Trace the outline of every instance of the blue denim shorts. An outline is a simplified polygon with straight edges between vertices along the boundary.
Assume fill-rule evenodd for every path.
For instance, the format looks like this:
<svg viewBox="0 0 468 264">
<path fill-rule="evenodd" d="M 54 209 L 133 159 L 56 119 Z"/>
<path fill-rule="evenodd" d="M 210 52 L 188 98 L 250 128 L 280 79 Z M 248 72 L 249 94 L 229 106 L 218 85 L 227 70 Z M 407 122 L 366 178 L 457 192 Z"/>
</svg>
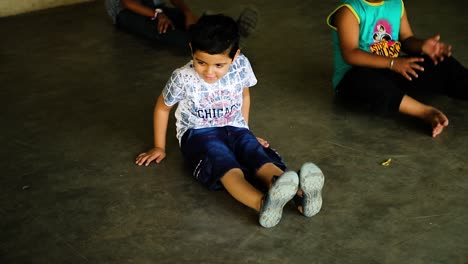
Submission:
<svg viewBox="0 0 468 264">
<path fill-rule="evenodd" d="M 211 190 L 216 190 L 223 189 L 220 179 L 231 169 L 238 168 L 242 170 L 247 180 L 253 180 L 257 170 L 267 163 L 273 163 L 281 169 L 286 171 L 286 166 L 281 157 L 276 151 L 270 148 L 265 148 L 259 143 L 257 139 L 248 129 L 229 126 L 219 127 L 196 129 L 189 129 L 183 136 L 181 142 L 181 151 L 195 179 L 207 187 Z"/>
</svg>

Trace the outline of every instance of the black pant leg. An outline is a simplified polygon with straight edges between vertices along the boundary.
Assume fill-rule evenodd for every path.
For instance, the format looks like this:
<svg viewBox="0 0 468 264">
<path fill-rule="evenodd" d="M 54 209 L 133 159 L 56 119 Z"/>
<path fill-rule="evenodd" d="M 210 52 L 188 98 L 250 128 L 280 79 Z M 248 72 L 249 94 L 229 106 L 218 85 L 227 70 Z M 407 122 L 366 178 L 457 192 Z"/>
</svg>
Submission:
<svg viewBox="0 0 468 264">
<path fill-rule="evenodd" d="M 425 71 L 419 74 L 419 78 L 415 80 L 415 89 L 425 91 L 430 91 L 456 98 L 468 100 L 468 70 L 453 57 L 448 57 L 443 60 L 445 61 L 439 62 L 436 66 L 430 58 L 426 56 L 423 65 Z"/>
<path fill-rule="evenodd" d="M 382 69 L 377 69 L 361 67 L 355 67 L 348 71 L 337 87 L 336 90 L 336 95 L 339 100 L 347 104 L 358 106 L 363 106 L 369 110 L 376 113 L 383 114 L 398 112 L 401 101 L 405 93 L 400 84 L 402 81 L 403 83 L 402 77 L 388 70 Z"/>
</svg>

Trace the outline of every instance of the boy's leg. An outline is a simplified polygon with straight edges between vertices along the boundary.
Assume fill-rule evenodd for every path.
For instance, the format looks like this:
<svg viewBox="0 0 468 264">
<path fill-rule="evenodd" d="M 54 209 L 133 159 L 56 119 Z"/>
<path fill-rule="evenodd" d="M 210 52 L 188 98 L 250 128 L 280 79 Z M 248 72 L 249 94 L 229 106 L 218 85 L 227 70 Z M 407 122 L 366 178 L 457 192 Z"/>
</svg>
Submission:
<svg viewBox="0 0 468 264">
<path fill-rule="evenodd" d="M 193 129 L 186 132 L 183 137 L 181 143 L 181 149 L 184 156 L 191 165 L 195 178 L 200 182 L 213 190 L 218 188 L 217 181 L 221 183 L 231 196 L 248 207 L 252 208 L 260 213 L 259 223 L 264 227 L 271 227 L 277 224 L 280 220 L 282 216 L 282 210 L 285 204 L 293 197 L 297 190 L 298 184 L 298 176 L 294 172 L 286 173 L 274 182 L 266 196 L 246 180 L 244 172 L 235 155 L 231 150 L 230 140 L 232 131 L 226 128 L 209 128 L 207 129 Z M 270 166 L 266 166 L 263 170 L 267 171 Z"/>
<path fill-rule="evenodd" d="M 275 178 L 271 187 L 266 195 L 254 188 L 245 178 L 241 169 L 232 169 L 225 174 L 221 179 L 222 184 L 230 194 L 232 196 L 238 201 L 260 213 L 259 222 L 261 226 L 269 228 L 278 224 L 282 217 L 282 213 L 284 205 L 293 198 L 297 191 L 299 178 L 295 172 L 289 172 L 285 173 L 280 177 Z"/>
<path fill-rule="evenodd" d="M 235 168 L 230 170 L 221 178 L 221 182 L 230 195 L 240 202 L 249 207 L 259 212 L 261 207 L 261 202 L 264 194 L 254 187 L 245 179 L 244 174 L 241 169 Z"/>
<path fill-rule="evenodd" d="M 270 163 L 266 163 L 260 167 L 257 171 L 256 175 L 260 180 L 266 187 L 271 188 L 273 180 L 273 177 L 283 175 L 284 171 L 276 165 L 274 163 L 268 162 Z"/>
<path fill-rule="evenodd" d="M 261 205 L 259 222 L 264 227 L 272 227 L 279 223 L 282 217 L 283 208 L 287 202 L 291 200 L 297 192 L 299 181 L 297 173 L 293 171 L 284 172 L 286 167 L 279 154 L 269 148 L 265 148 L 259 143 L 257 139 L 247 128 L 226 127 L 229 132 L 228 142 L 235 154 L 238 161 L 244 166 L 248 168 L 249 172 L 262 182 L 264 186 L 268 187 L 268 191 L 263 200 Z"/>
<path fill-rule="evenodd" d="M 260 210 L 263 193 L 250 184 L 245 178 L 244 173 L 234 155 L 226 144 L 225 139 L 226 135 L 223 128 L 209 128 L 207 129 L 199 129 L 189 130 L 182 140 L 182 151 L 185 157 L 192 165 L 194 171 L 193 173 L 197 180 L 212 190 L 216 189 L 220 186 L 216 183 L 220 181 L 222 185 L 228 192 L 232 196 L 237 200 L 247 206 L 259 212 Z"/>
<path fill-rule="evenodd" d="M 271 187 L 273 176 L 281 176 L 284 172 L 285 166 L 280 157 L 272 150 L 265 151 L 256 138 L 248 129 L 231 127 L 222 127 L 219 128 L 192 129 L 186 132 L 183 137 L 181 143 L 181 149 L 185 158 L 189 163 L 193 170 L 193 174 L 197 180 L 212 190 L 219 189 L 216 183 L 219 179 L 224 186 L 223 178 L 228 175 L 227 179 L 228 183 L 232 183 L 239 182 L 238 178 L 242 175 L 242 183 L 249 182 L 244 178 L 257 174 L 265 186 Z M 277 158 L 271 158 L 275 153 Z M 230 144 L 236 142 L 238 144 Z"/>
<path fill-rule="evenodd" d="M 191 129 L 186 132 L 182 138 L 181 143 L 181 150 L 185 159 L 189 165 L 196 180 L 207 187 L 211 190 L 218 190 L 223 188 L 221 178 L 234 169 L 242 170 L 243 169 L 237 161 L 235 156 L 226 143 L 226 134 L 223 128 L 215 128 Z M 241 175 L 244 175 L 243 170 Z"/>
<path fill-rule="evenodd" d="M 255 175 L 265 186 L 270 187 L 274 176 L 279 176 L 283 174 L 286 168 L 286 166 L 279 154 L 270 148 L 265 148 L 259 143 L 257 138 L 246 128 L 226 127 L 230 134 L 229 143 L 239 163 L 246 167 L 252 175 L 251 176 Z"/>
</svg>

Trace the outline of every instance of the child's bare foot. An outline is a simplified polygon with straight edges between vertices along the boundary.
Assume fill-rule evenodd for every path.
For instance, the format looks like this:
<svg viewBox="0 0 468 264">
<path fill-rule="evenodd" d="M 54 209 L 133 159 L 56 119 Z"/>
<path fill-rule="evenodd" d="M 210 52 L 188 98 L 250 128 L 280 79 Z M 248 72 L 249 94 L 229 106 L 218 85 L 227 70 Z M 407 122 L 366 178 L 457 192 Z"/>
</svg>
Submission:
<svg viewBox="0 0 468 264">
<path fill-rule="evenodd" d="M 439 110 L 429 105 L 426 105 L 405 94 L 400 104 L 399 111 L 404 114 L 414 116 L 423 120 L 430 124 L 432 128 L 432 137 L 435 137 L 440 134 L 443 130 L 449 124 L 448 118 Z"/>
<path fill-rule="evenodd" d="M 432 125 L 432 137 L 435 137 L 441 133 L 442 133 L 443 129 L 448 126 L 449 122 L 447 117 L 442 112 L 435 108 L 431 107 L 426 113 L 424 117 L 425 121 Z"/>
</svg>

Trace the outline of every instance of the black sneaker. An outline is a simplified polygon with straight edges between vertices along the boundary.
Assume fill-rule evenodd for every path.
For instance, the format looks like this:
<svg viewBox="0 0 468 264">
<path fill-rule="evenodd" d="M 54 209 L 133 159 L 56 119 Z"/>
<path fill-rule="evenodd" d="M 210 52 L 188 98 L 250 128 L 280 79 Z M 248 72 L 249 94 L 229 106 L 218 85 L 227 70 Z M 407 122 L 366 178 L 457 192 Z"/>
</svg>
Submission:
<svg viewBox="0 0 468 264">
<path fill-rule="evenodd" d="M 238 18 L 237 23 L 239 28 L 239 32 L 241 36 L 241 37 L 246 38 L 254 31 L 257 25 L 258 16 L 257 12 L 253 9 L 249 7 L 246 7 L 241 13 Z"/>
</svg>

